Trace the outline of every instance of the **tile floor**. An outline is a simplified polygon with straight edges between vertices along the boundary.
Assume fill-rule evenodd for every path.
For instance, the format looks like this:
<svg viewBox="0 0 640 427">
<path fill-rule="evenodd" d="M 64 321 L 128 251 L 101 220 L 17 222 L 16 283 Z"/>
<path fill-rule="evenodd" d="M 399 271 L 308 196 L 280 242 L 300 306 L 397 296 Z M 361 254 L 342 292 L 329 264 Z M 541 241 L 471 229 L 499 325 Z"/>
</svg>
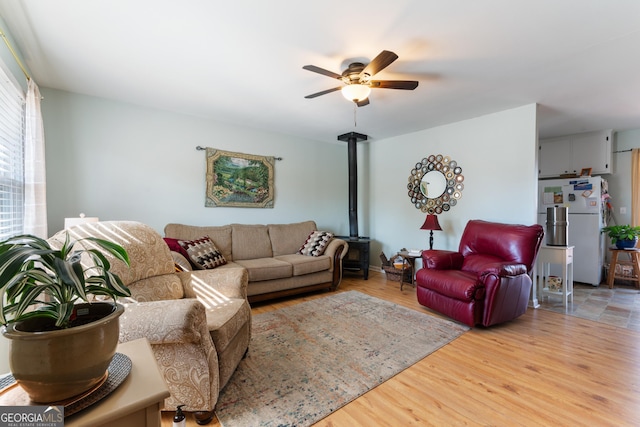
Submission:
<svg viewBox="0 0 640 427">
<path fill-rule="evenodd" d="M 540 308 L 566 314 L 633 330 L 640 331 L 640 290 L 632 283 L 627 284 L 621 280 L 617 280 L 612 290 L 603 283 L 597 288 L 587 284 L 574 283 L 574 300 L 565 308 L 560 297 L 551 296 L 539 301 Z"/>
</svg>

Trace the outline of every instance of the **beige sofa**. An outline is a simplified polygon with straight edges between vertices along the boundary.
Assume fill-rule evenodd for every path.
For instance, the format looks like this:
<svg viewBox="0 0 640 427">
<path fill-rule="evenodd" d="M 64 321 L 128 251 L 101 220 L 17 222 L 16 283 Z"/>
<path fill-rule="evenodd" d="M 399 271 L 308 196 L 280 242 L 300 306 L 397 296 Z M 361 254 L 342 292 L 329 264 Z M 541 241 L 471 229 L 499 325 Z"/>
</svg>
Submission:
<svg viewBox="0 0 640 427">
<path fill-rule="evenodd" d="M 177 404 L 184 404 L 186 411 L 196 412 L 196 419 L 209 419 L 217 401 L 220 390 L 226 385 L 248 348 L 251 332 L 251 311 L 246 295 L 248 276 L 243 269 L 227 269 L 186 272 L 176 272 L 173 259 L 167 246 L 160 235 L 149 226 L 134 221 L 108 221 L 81 225 L 68 229 L 73 241 L 88 236 L 104 238 L 123 246 L 129 255 L 131 268 L 109 256 L 113 270 L 131 290 L 132 297 L 124 300 L 125 312 L 120 318 L 120 342 L 147 338 L 172 396 L 165 400 L 162 410 L 175 411 Z M 65 232 L 61 231 L 49 239 L 53 247 L 60 247 L 64 244 Z"/>
<path fill-rule="evenodd" d="M 165 237 L 180 240 L 193 240 L 208 236 L 226 259 L 227 263 L 214 269 L 233 269 L 244 268 L 248 273 L 249 281 L 247 292 L 249 302 L 254 302 L 311 291 L 325 289 L 335 290 L 342 279 L 342 259 L 348 251 L 348 244 L 341 239 L 333 238 L 328 244 L 323 254 L 319 256 L 312 256 L 296 254 L 312 232 L 318 230 L 315 221 L 298 222 L 300 223 L 257 225 L 233 224 L 221 226 L 194 226 L 179 224 L 169 224 L 164 227 Z M 173 258 L 181 265 L 188 261 L 178 253 L 172 251 Z"/>
</svg>

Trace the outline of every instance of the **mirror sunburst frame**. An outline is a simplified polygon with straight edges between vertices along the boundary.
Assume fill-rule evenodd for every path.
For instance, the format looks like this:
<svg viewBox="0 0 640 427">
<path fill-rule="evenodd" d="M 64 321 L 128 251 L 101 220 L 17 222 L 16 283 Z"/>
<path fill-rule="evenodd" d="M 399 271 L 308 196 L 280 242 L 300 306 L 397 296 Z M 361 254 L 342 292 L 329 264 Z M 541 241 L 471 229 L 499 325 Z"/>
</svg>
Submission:
<svg viewBox="0 0 640 427">
<path fill-rule="evenodd" d="M 408 194 L 412 204 L 423 212 L 430 214 L 438 214 L 449 211 L 451 207 L 455 206 L 462 195 L 464 177 L 460 166 L 448 156 L 437 154 L 423 158 L 411 171 L 407 184 Z"/>
</svg>

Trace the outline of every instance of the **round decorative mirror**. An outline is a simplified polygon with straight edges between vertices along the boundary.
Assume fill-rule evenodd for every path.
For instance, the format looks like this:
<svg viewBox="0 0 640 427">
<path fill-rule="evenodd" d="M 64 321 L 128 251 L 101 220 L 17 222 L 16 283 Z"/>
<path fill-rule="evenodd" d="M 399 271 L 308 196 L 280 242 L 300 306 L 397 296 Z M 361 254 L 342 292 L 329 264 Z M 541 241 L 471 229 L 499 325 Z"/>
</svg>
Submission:
<svg viewBox="0 0 640 427">
<path fill-rule="evenodd" d="M 464 187 L 463 182 L 462 168 L 447 156 L 438 155 L 429 155 L 418 162 L 412 170 L 408 180 L 408 194 L 415 207 L 428 214 L 439 214 L 455 206 Z"/>
<path fill-rule="evenodd" d="M 446 191 L 447 185 L 447 181 L 444 174 L 441 172 L 436 170 L 432 170 L 423 175 L 420 185 L 420 191 L 426 198 L 430 199 L 434 199 L 438 198 Z"/>
</svg>

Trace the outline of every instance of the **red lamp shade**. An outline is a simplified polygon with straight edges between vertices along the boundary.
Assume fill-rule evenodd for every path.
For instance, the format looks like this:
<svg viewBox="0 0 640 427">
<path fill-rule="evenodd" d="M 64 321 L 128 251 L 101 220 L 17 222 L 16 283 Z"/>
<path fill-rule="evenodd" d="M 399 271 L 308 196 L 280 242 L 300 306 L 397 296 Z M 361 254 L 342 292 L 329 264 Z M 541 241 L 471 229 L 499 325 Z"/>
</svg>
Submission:
<svg viewBox="0 0 640 427">
<path fill-rule="evenodd" d="M 433 230 L 442 230 L 439 224 L 437 216 L 433 214 L 428 214 L 423 225 L 422 224 L 421 229 L 426 230 L 430 230 L 429 249 L 432 250 L 433 248 Z"/>
<path fill-rule="evenodd" d="M 438 220 L 437 215 L 432 214 L 428 214 L 423 225 L 420 228 L 424 230 L 442 230 L 441 226 L 439 224 Z"/>
</svg>

